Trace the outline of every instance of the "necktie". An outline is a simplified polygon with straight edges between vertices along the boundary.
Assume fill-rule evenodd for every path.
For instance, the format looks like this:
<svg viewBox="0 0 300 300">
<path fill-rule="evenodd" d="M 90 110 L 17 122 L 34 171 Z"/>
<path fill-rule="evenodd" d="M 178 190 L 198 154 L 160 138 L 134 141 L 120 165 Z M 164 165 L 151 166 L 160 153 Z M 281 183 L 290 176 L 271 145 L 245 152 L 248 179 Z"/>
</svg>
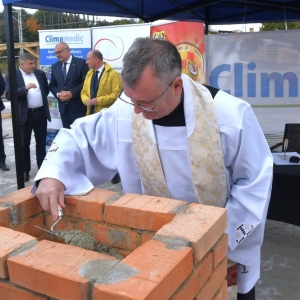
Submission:
<svg viewBox="0 0 300 300">
<path fill-rule="evenodd" d="M 67 72 L 66 68 L 67 64 L 68 63 L 63 63 L 63 69 L 62 70 L 64 82 L 66 80 Z"/>
<path fill-rule="evenodd" d="M 96 97 L 97 92 L 98 88 L 98 77 L 99 71 L 95 71 L 94 73 L 93 82 L 93 97 Z"/>
<path fill-rule="evenodd" d="M 98 77 L 99 71 L 95 71 L 93 76 L 92 83 L 92 98 L 96 97 L 98 88 Z M 94 107 L 93 105 L 90 109 L 90 114 L 93 114 L 94 112 L 95 105 Z"/>
</svg>

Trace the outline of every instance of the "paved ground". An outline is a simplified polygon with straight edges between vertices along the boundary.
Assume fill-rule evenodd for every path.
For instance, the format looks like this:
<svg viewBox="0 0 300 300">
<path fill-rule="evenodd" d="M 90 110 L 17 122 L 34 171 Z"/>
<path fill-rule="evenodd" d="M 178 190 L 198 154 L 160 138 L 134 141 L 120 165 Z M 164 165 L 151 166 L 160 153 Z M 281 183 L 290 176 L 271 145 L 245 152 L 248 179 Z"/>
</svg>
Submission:
<svg viewBox="0 0 300 300">
<path fill-rule="evenodd" d="M 267 220 L 264 243 L 262 249 L 261 278 L 256 286 L 256 300 L 293 300 L 300 299 L 300 228 L 289 224 Z M 11 170 L 7 172 L 0 170 L 0 197 L 2 197 L 16 190 L 17 190 L 15 161 L 14 152 L 14 145 L 12 135 L 12 121 L 10 115 L 10 102 L 4 102 L 7 108 L 2 112 L 3 120 L 3 134 L 10 134 L 4 139 L 7 158 L 6 163 L 10 166 Z M 34 137 L 32 137 L 31 152 L 32 169 L 30 175 L 30 181 L 26 183 L 26 187 L 32 185 L 33 179 L 37 172 L 34 147 Z M 121 191 L 121 184 L 113 185 L 109 182 L 100 186 L 100 188 Z"/>
<path fill-rule="evenodd" d="M 14 148 L 13 132 L 12 125 L 10 101 L 4 101 L 6 109 L 2 111 L 2 122 L 4 141 L 5 145 L 6 159 L 6 164 L 10 167 L 10 171 L 5 172 L 0 169 L 0 197 L 1 197 L 10 193 L 13 191 L 17 190 L 17 185 Z M 31 146 L 31 166 L 30 177 L 30 181 L 25 183 L 25 187 L 31 186 L 35 177 L 37 173 L 37 169 L 35 151 L 35 142 L 34 135 L 32 135 Z M 121 190 L 121 183 L 115 185 L 108 182 L 100 186 L 103 189 L 108 189 L 117 191 Z"/>
</svg>

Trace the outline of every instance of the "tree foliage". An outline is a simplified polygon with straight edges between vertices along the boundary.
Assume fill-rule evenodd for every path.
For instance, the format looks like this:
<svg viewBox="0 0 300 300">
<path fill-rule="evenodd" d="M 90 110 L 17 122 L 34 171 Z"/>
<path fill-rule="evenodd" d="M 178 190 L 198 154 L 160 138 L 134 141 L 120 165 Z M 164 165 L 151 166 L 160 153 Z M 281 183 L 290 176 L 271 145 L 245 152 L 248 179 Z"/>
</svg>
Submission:
<svg viewBox="0 0 300 300">
<path fill-rule="evenodd" d="M 23 28 L 24 28 L 25 25 L 23 21 L 24 20 L 22 17 L 22 22 L 19 27 L 18 18 L 18 11 L 16 10 L 12 10 L 13 24 L 13 30 L 14 42 L 19 42 L 19 28 Z M 4 12 L 0 12 L 0 25 L 3 30 L 0 31 L 0 42 L 2 43 L 6 43 L 6 38 L 5 27 Z M 28 13 L 23 8 L 21 11 L 22 16 L 26 18 L 28 18 Z"/>
<path fill-rule="evenodd" d="M 22 30 L 23 42 L 31 42 L 38 41 L 38 30 L 57 29 L 85 28 L 115 25 L 142 23 L 142 21 L 134 19 L 118 19 L 110 22 L 97 16 L 91 17 L 93 16 L 82 15 L 67 13 L 54 12 L 39 10 L 37 10 L 32 14 L 23 9 L 19 10 L 13 9 L 13 28 L 14 42 L 18 44 L 19 40 L 20 30 Z M 6 34 L 4 28 L 5 28 L 4 12 L 0 12 L 0 25 L 3 30 L 0 31 L 0 43 L 6 43 Z M 21 23 L 18 22 L 18 16 L 21 12 Z"/>
<path fill-rule="evenodd" d="M 35 12 L 34 17 L 41 28 L 42 29 L 57 29 L 80 28 L 86 28 L 104 26 L 115 25 L 128 24 L 139 23 L 142 21 L 136 21 L 136 19 L 121 19 L 115 20 L 111 22 L 107 21 L 105 18 L 100 20 L 98 16 L 94 16 L 82 15 L 68 13 L 52 12 L 39 10 Z"/>
<path fill-rule="evenodd" d="M 287 26 L 287 30 L 293 30 L 300 29 L 300 22 L 286 22 L 288 23 L 282 22 L 272 22 L 270 23 L 262 23 L 262 28 L 261 26 L 260 31 L 267 31 L 282 30 L 286 30 L 286 24 Z"/>
<path fill-rule="evenodd" d="M 76 14 L 56 12 L 49 11 L 37 10 L 32 14 L 23 9 L 19 10 L 13 8 L 13 35 L 14 43 L 20 43 L 20 35 L 22 38 L 24 43 L 29 42 L 37 42 L 39 38 L 38 30 L 82 28 L 98 27 L 103 26 L 128 24 L 141 23 L 143 22 L 141 20 L 133 19 L 118 19 L 110 22 L 97 16 L 80 15 Z M 6 44 L 6 36 L 4 12 L 0 12 L 0 25 L 2 29 L 0 32 L 0 44 Z M 2 60 L 6 61 L 6 50 L 1 55 Z M 15 49 L 15 55 L 19 56 L 19 49 Z"/>
<path fill-rule="evenodd" d="M 36 22 L 38 21 L 32 17 L 26 20 L 26 26 L 28 26 L 28 30 L 31 32 L 39 32 L 37 31 L 41 29 L 40 25 Z"/>
</svg>

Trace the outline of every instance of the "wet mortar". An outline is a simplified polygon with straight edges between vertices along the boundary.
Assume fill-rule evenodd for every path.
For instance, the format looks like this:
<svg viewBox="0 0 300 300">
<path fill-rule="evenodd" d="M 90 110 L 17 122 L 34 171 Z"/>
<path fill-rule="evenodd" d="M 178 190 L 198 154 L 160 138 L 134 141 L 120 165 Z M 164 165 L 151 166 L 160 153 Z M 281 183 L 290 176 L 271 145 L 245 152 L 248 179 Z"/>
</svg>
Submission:
<svg viewBox="0 0 300 300">
<path fill-rule="evenodd" d="M 72 231 L 64 230 L 57 230 L 56 233 L 58 233 L 59 237 L 60 237 L 64 239 L 66 244 L 77 246 L 85 249 L 113 256 L 119 260 L 123 259 L 123 256 L 118 253 L 117 249 L 97 242 L 95 238 L 79 230 L 70 230 Z"/>
</svg>

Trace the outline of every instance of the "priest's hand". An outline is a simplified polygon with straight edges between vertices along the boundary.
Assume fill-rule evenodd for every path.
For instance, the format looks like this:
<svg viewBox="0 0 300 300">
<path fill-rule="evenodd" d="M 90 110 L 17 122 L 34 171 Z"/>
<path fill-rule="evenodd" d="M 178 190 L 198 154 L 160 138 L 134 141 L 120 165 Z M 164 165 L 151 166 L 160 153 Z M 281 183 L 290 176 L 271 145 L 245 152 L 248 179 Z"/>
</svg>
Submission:
<svg viewBox="0 0 300 300">
<path fill-rule="evenodd" d="M 45 211 L 51 211 L 53 220 L 57 220 L 58 218 L 58 205 L 63 208 L 65 207 L 64 200 L 64 187 L 63 183 L 56 179 L 50 178 L 45 178 L 40 181 L 38 188 L 36 192 L 36 195 L 42 207 Z"/>
</svg>

